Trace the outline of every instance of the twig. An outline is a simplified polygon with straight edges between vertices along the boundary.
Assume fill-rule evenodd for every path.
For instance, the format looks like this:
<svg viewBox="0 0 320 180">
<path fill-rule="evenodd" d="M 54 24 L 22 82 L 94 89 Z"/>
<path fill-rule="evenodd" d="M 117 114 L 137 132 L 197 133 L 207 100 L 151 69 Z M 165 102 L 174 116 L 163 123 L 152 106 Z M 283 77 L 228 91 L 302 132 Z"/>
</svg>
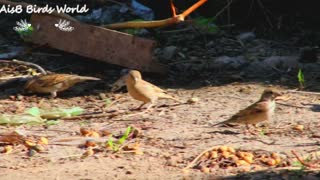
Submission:
<svg viewBox="0 0 320 180">
<path fill-rule="evenodd" d="M 265 9 L 266 9 L 261 1 L 262 0 L 259 0 L 257 1 L 260 6 L 260 7 L 262 10 L 262 11 L 266 17 L 266 19 L 271 28 L 273 28 L 273 25 L 270 18 L 267 13 Z"/>
<path fill-rule="evenodd" d="M 307 94 L 316 95 L 320 95 L 320 93 L 316 92 L 301 91 L 293 90 L 289 90 L 285 92 L 288 93 L 294 93 Z"/>
<path fill-rule="evenodd" d="M 148 28 L 163 27 L 179 23 L 184 21 L 186 16 L 187 16 L 198 8 L 203 4 L 209 0 L 199 0 L 198 2 L 194 4 L 182 13 L 178 15 L 173 14 L 173 17 L 161 20 L 149 21 L 133 21 L 118 23 L 110 24 L 106 25 L 102 25 L 101 27 L 113 29 L 133 28 Z M 174 8 L 172 3 L 170 7 Z"/>
<path fill-rule="evenodd" d="M 30 75 L 27 75 L 23 76 L 18 76 L 7 78 L 9 77 L 5 78 L 0 78 L 0 81 L 4 81 L 2 82 L 0 82 L 0 87 L 4 86 L 8 86 L 10 84 L 14 83 L 18 81 L 26 81 L 32 78 L 32 76 Z"/>
<path fill-rule="evenodd" d="M 231 0 L 231 1 L 227 3 L 227 5 L 220 10 L 214 17 L 213 19 L 215 19 L 221 14 L 231 5 L 233 1 Z"/>
<path fill-rule="evenodd" d="M 0 82 L 5 81 L 13 80 L 18 79 L 22 79 L 27 78 L 32 76 L 30 75 L 19 75 L 17 76 L 4 77 L 0 77 Z"/>
<path fill-rule="evenodd" d="M 12 61 L 18 64 L 27 65 L 27 66 L 31 66 L 37 69 L 42 73 L 40 74 L 47 74 L 47 73 L 41 66 L 34 63 L 22 61 L 15 59 L 12 60 Z"/>
<path fill-rule="evenodd" d="M 277 102 L 277 104 L 289 107 L 298 108 L 310 108 L 310 105 L 309 107 L 307 106 L 302 106 L 292 105 L 284 103 Z"/>
<path fill-rule="evenodd" d="M 291 150 L 292 153 L 302 165 L 306 166 L 310 168 L 318 168 L 318 166 L 314 164 L 311 164 L 306 162 L 293 150 Z"/>
<path fill-rule="evenodd" d="M 183 169 L 187 169 L 194 166 L 197 161 L 206 153 L 210 151 L 213 151 L 211 150 L 215 147 L 211 147 L 203 151 L 192 161 Z"/>
<path fill-rule="evenodd" d="M 30 75 L 18 75 L 20 76 L 8 77 L 0 78 L 0 81 L 4 81 L 2 82 L 0 82 L 0 87 L 3 86 L 5 86 L 12 83 L 19 81 L 26 81 L 32 78 L 32 76 Z M 15 64 L 30 66 L 35 68 L 43 74 L 47 74 L 47 72 L 40 66 L 36 64 L 29 62 L 22 61 L 14 59 L 15 60 L 0 60 L 0 63 L 17 63 Z"/>
<path fill-rule="evenodd" d="M 232 98 L 242 100 L 247 100 L 247 99 L 236 96 L 228 95 L 214 95 L 214 97 L 219 97 Z"/>
<path fill-rule="evenodd" d="M 29 62 L 19 60 L 15 59 L 11 60 L 0 60 L 0 63 L 13 63 L 22 65 L 31 66 L 37 69 L 43 74 L 47 74 L 47 72 L 43 69 L 45 68 L 43 68 L 39 65 Z"/>
<path fill-rule="evenodd" d="M 95 113 L 80 115 L 79 116 L 67 117 L 62 118 L 62 120 L 71 120 L 84 119 L 88 119 L 97 118 L 106 117 L 110 118 L 120 115 L 121 113 L 115 111 L 115 113 L 108 112 L 106 113 Z"/>
</svg>

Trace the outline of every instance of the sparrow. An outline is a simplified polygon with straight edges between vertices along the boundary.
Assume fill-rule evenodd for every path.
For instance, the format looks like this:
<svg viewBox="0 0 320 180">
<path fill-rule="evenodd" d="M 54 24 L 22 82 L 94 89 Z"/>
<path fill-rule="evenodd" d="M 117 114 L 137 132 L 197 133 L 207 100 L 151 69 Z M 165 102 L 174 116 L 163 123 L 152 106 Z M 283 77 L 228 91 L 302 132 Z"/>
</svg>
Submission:
<svg viewBox="0 0 320 180">
<path fill-rule="evenodd" d="M 158 99 L 171 99 L 177 102 L 181 103 L 181 101 L 167 94 L 166 93 L 165 91 L 158 87 L 148 82 L 143 80 L 140 72 L 136 70 L 130 70 L 126 76 L 126 84 L 128 92 L 134 99 L 144 102 L 137 108 L 139 109 L 144 105 L 148 103 L 152 103 L 147 107 L 147 110 L 150 109 L 157 100 Z"/>
<path fill-rule="evenodd" d="M 35 77 L 30 80 L 25 84 L 24 88 L 26 92 L 35 93 L 50 93 L 52 98 L 56 97 L 57 96 L 57 92 L 60 92 L 68 89 L 78 83 L 81 82 L 89 80 L 101 80 L 98 78 L 92 77 L 82 76 L 67 74 L 48 74 L 46 75 L 40 75 Z"/>
<path fill-rule="evenodd" d="M 225 121 L 212 125 L 211 127 L 223 124 L 233 123 L 246 124 L 247 129 L 249 128 L 248 125 L 251 124 L 255 125 L 260 122 L 265 121 L 271 120 L 276 106 L 276 101 L 275 103 L 276 98 L 282 95 L 282 94 L 274 90 L 270 89 L 265 89 L 260 98 L 258 101 L 244 109 L 239 111 L 239 112 L 234 115 L 229 119 Z"/>
<path fill-rule="evenodd" d="M 115 82 L 111 85 L 111 92 L 115 92 L 119 90 L 123 87 L 126 86 L 126 79 L 128 75 L 128 71 L 129 73 L 128 69 L 125 73 L 125 70 L 122 70 L 122 73 L 120 73 L 121 77 Z"/>
</svg>

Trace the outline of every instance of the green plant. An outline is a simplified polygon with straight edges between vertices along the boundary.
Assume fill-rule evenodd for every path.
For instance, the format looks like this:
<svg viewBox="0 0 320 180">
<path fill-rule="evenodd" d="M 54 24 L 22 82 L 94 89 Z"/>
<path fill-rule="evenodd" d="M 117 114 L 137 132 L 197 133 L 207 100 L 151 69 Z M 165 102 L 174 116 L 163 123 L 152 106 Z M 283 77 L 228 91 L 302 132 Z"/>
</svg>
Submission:
<svg viewBox="0 0 320 180">
<path fill-rule="evenodd" d="M 306 169 L 306 165 L 305 167 L 300 161 L 294 161 L 292 164 L 292 166 L 296 167 L 300 167 L 301 168 L 293 171 L 294 173 L 297 177 L 297 178 L 302 176 L 305 172 L 303 171 Z"/>
<path fill-rule="evenodd" d="M 122 144 L 126 141 L 128 137 L 131 132 L 132 129 L 130 125 L 126 130 L 124 134 L 118 141 L 114 142 L 112 138 L 110 137 L 108 141 L 107 140 L 107 144 L 111 149 L 111 150 L 115 152 L 119 151 Z"/>
<path fill-rule="evenodd" d="M 40 111 L 38 107 L 33 107 L 31 108 L 26 110 L 25 113 L 29 114 L 33 116 L 40 116 Z"/>
<path fill-rule="evenodd" d="M 200 17 L 193 19 L 195 26 L 199 28 L 201 30 L 205 31 L 209 33 L 217 33 L 219 30 L 218 26 L 214 23 L 212 23 L 216 20 L 215 19 L 214 17 L 211 18 Z"/>
<path fill-rule="evenodd" d="M 109 107 L 111 105 L 112 101 L 112 100 L 108 98 L 106 99 L 105 100 L 105 107 Z"/>
<path fill-rule="evenodd" d="M 304 88 L 305 82 L 304 75 L 301 69 L 300 68 L 297 76 L 300 86 L 300 88 Z"/>
</svg>

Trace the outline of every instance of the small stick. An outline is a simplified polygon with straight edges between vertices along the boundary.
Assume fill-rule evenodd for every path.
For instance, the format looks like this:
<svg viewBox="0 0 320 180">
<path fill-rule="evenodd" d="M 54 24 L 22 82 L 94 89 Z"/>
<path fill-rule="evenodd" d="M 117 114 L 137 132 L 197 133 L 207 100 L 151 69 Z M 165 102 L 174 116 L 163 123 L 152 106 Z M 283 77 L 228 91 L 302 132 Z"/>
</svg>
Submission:
<svg viewBox="0 0 320 180">
<path fill-rule="evenodd" d="M 229 7 L 232 3 L 234 1 L 231 0 L 231 1 L 227 3 L 227 5 L 220 10 L 214 17 L 214 19 L 218 19 L 216 18 L 221 14 L 228 8 L 229 8 Z"/>
<path fill-rule="evenodd" d="M 310 168 L 318 168 L 318 166 L 316 165 L 305 162 L 294 150 L 291 151 L 292 153 L 302 165 L 306 166 Z"/>
<path fill-rule="evenodd" d="M 0 77 L 0 81 L 7 81 L 19 79 L 23 79 L 31 77 L 30 75 L 18 75 L 18 76 L 4 77 Z"/>
<path fill-rule="evenodd" d="M 320 95 L 320 93 L 315 92 L 301 91 L 293 90 L 289 90 L 285 92 L 290 93 L 294 93 L 307 94 L 316 95 Z"/>
<path fill-rule="evenodd" d="M 292 105 L 284 103 L 277 102 L 277 104 L 289 107 L 298 108 L 310 108 L 310 106 L 302 106 Z"/>
<path fill-rule="evenodd" d="M 18 64 L 27 65 L 27 66 L 31 66 L 37 69 L 42 73 L 40 74 L 47 74 L 47 72 L 39 65 L 29 62 L 22 61 L 15 59 L 12 60 L 12 61 Z"/>
<path fill-rule="evenodd" d="M 97 113 L 95 114 L 87 114 L 71 117 L 65 117 L 60 119 L 65 120 L 71 120 L 84 119 L 82 118 L 88 119 L 97 118 L 106 117 L 111 118 L 119 115 L 121 113 Z"/>
<path fill-rule="evenodd" d="M 173 17 L 161 20 L 147 21 L 133 21 L 117 23 L 105 25 L 102 25 L 101 27 L 113 29 L 132 28 L 148 28 L 163 27 L 179 23 L 184 21 L 186 16 L 187 16 L 198 8 L 206 2 L 209 0 L 199 0 L 198 2 L 194 4 L 186 10 L 181 14 L 177 15 L 175 13 L 174 7 L 171 0 L 171 9 L 173 13 Z"/>
<path fill-rule="evenodd" d="M 210 147 L 212 148 L 209 148 L 203 151 L 191 162 L 183 169 L 187 169 L 194 166 L 197 161 L 206 153 L 212 150 L 214 147 Z"/>
</svg>

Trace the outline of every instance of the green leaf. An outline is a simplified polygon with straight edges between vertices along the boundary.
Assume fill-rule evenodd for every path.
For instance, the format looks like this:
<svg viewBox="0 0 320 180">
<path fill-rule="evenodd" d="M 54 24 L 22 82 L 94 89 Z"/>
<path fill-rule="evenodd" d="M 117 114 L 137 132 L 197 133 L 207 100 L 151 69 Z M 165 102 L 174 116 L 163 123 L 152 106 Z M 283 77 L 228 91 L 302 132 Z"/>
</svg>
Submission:
<svg viewBox="0 0 320 180">
<path fill-rule="evenodd" d="M 300 68 L 297 76 L 299 83 L 302 88 L 304 87 L 305 83 L 304 75 L 301 69 Z"/>
<path fill-rule="evenodd" d="M 199 28 L 211 33 L 217 33 L 219 29 L 217 25 L 214 23 L 215 19 L 214 17 L 210 18 L 200 17 L 196 18 L 194 20 L 195 27 L 196 26 Z"/>
<path fill-rule="evenodd" d="M 49 120 L 44 123 L 48 126 L 57 125 L 61 122 L 57 120 Z"/>
<path fill-rule="evenodd" d="M 105 106 L 108 107 L 112 102 L 108 97 L 105 101 Z"/>
<path fill-rule="evenodd" d="M 114 145 L 113 140 L 110 138 L 107 142 L 107 143 L 113 150 Z"/>
<path fill-rule="evenodd" d="M 298 76 L 298 81 L 304 83 L 304 75 L 301 69 L 299 69 Z"/>
<path fill-rule="evenodd" d="M 76 116 L 82 114 L 84 111 L 85 110 L 79 107 L 73 107 L 75 108 L 67 109 L 62 109 L 62 110 L 66 115 L 67 116 Z"/>
<path fill-rule="evenodd" d="M 82 114 L 84 110 L 82 108 L 78 107 L 74 107 L 74 108 L 67 109 L 57 108 L 52 109 L 40 110 L 40 116 L 45 119 L 57 119 L 65 117 L 69 117 L 76 116 Z"/>
<path fill-rule="evenodd" d="M 297 167 L 303 167 L 304 165 L 300 163 L 302 162 L 299 161 L 294 161 L 292 164 L 292 166 Z"/>
<path fill-rule="evenodd" d="M 33 107 L 25 111 L 25 113 L 29 114 L 33 116 L 38 117 L 40 116 L 40 111 L 38 107 Z"/>
<path fill-rule="evenodd" d="M 112 151 L 116 151 L 115 152 L 119 150 L 119 145 L 113 142 L 112 138 L 110 136 L 110 138 L 107 142 L 109 146 L 112 150 Z"/>
<path fill-rule="evenodd" d="M 30 114 L 14 115 L 16 114 L 0 114 L 0 124 L 18 125 L 23 124 L 34 125 L 43 123 L 45 121 L 39 116 L 34 116 Z"/>
<path fill-rule="evenodd" d="M 131 127 L 130 125 L 126 130 L 125 133 L 118 141 L 119 144 L 123 144 L 128 137 L 130 133 L 132 128 Z"/>
</svg>

